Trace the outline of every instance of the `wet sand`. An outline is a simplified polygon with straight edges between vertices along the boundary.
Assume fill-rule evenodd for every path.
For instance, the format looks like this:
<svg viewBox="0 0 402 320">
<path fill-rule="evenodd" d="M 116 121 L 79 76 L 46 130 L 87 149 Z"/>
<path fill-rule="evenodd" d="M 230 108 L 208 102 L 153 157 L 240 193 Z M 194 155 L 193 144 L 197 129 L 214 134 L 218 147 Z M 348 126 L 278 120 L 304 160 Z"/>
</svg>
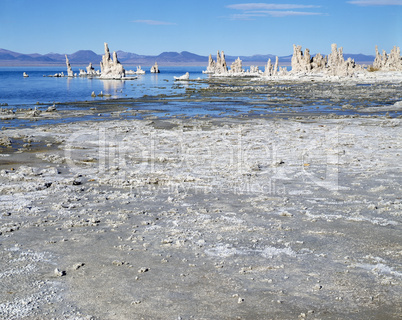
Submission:
<svg viewBox="0 0 402 320">
<path fill-rule="evenodd" d="M 0 318 L 9 319 L 400 319 L 402 287 L 402 169 L 402 120 L 397 118 L 359 116 L 310 115 L 302 116 L 244 118 L 111 120 L 8 129 L 1 132 L 12 141 L 11 147 L 0 147 Z"/>
</svg>

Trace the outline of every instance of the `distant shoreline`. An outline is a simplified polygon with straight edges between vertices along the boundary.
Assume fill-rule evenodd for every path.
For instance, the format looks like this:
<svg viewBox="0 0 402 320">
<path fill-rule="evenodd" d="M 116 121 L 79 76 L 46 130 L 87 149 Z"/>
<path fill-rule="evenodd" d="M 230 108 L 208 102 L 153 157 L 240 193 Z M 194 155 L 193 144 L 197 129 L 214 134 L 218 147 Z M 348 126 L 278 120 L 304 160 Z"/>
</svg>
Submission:
<svg viewBox="0 0 402 320">
<path fill-rule="evenodd" d="M 0 61 L 0 67 L 64 67 L 67 65 L 64 63 L 37 63 L 14 61 Z M 172 62 L 158 63 L 160 67 L 203 67 L 203 66 L 207 67 L 208 61 L 203 62 Z M 267 61 L 250 61 L 252 62 L 246 61 L 248 62 L 243 62 L 243 66 L 252 66 L 250 65 L 265 66 L 267 63 Z M 121 63 L 125 66 L 131 66 L 140 65 L 144 67 L 151 66 L 151 64 L 145 63 Z M 72 68 L 82 68 L 87 66 L 80 63 L 75 64 L 71 63 Z M 289 62 L 280 62 L 279 65 L 282 66 L 289 66 L 292 64 Z M 363 63 L 364 64 L 370 64 L 373 62 Z M 98 65 L 94 65 L 95 69 Z M 229 60 L 228 62 L 233 62 Z"/>
</svg>

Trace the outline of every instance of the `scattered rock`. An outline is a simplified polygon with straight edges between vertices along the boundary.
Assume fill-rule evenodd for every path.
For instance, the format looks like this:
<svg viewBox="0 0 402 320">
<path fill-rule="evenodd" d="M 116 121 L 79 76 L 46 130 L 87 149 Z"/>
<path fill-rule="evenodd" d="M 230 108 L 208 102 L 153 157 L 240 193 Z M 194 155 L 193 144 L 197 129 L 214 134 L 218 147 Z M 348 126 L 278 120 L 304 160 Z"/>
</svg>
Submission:
<svg viewBox="0 0 402 320">
<path fill-rule="evenodd" d="M 78 264 L 74 264 L 73 267 L 74 270 L 77 270 L 85 265 L 84 263 L 76 263 Z"/>
<path fill-rule="evenodd" d="M 58 277 L 61 277 L 66 275 L 66 271 L 62 270 L 61 270 L 58 268 L 57 267 L 54 271 L 54 275 Z"/>
<path fill-rule="evenodd" d="M 121 266 L 127 263 L 123 261 L 121 261 L 115 260 L 111 263 L 116 266 Z"/>
<path fill-rule="evenodd" d="M 39 117 L 41 113 L 41 111 L 36 108 L 38 107 L 35 107 L 35 109 L 29 113 L 29 116 L 32 117 Z"/>
<path fill-rule="evenodd" d="M 58 110 L 56 109 L 55 105 L 54 103 L 51 107 L 50 105 L 46 111 L 47 112 L 53 112 Z"/>
<path fill-rule="evenodd" d="M 12 142 L 10 138 L 6 136 L 2 135 L 0 137 L 0 146 L 10 147 Z"/>
<path fill-rule="evenodd" d="M 138 272 L 139 273 L 144 273 L 149 271 L 149 268 L 143 267 L 139 269 Z"/>
</svg>

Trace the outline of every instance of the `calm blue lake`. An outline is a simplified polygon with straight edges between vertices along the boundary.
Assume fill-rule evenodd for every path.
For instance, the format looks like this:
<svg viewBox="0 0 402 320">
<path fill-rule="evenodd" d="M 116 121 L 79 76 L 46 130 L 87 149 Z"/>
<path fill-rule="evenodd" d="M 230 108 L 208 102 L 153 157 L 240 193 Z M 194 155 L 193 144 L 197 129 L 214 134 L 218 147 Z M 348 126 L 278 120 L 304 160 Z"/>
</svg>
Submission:
<svg viewBox="0 0 402 320">
<path fill-rule="evenodd" d="M 10 106 L 23 107 L 30 107 L 38 102 L 47 104 L 52 104 L 55 102 L 64 102 L 87 101 L 103 99 L 98 97 L 94 98 L 90 97 L 92 92 L 98 94 L 102 91 L 103 93 L 112 95 L 112 98 L 137 98 L 147 95 L 169 94 L 174 93 L 180 93 L 180 91 L 174 83 L 174 76 L 180 76 L 187 72 L 190 72 L 190 79 L 205 78 L 208 76 L 201 73 L 206 67 L 160 67 L 161 74 L 153 74 L 149 73 L 150 67 L 141 67 L 146 71 L 146 75 L 139 75 L 136 80 L 128 80 L 124 81 L 116 80 L 102 80 L 97 78 L 77 77 L 71 78 L 65 77 L 59 78 L 46 76 L 62 72 L 67 73 L 65 67 L 0 67 L 0 104 L 6 103 Z M 136 70 L 135 66 L 125 66 L 125 70 Z M 27 79 L 22 76 L 25 71 L 29 76 Z M 79 73 L 79 68 L 73 68 L 74 73 Z"/>
</svg>

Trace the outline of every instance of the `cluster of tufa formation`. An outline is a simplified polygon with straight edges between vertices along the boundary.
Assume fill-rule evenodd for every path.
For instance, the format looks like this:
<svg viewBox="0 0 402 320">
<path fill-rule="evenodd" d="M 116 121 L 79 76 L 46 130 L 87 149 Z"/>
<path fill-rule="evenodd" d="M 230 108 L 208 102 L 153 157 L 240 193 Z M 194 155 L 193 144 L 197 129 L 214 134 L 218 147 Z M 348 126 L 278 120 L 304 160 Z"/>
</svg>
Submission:
<svg viewBox="0 0 402 320">
<path fill-rule="evenodd" d="M 79 69 L 79 76 L 87 76 L 92 77 L 101 75 L 100 74 L 100 72 L 94 69 L 92 65 L 92 63 L 88 63 L 90 64 L 86 67 L 86 71 L 81 69 Z"/>
<path fill-rule="evenodd" d="M 231 65 L 229 71 L 223 50 L 221 53 L 218 49 L 217 53 L 217 57 L 216 61 L 213 60 L 212 55 L 209 55 L 209 59 L 208 63 L 207 70 L 202 72 L 205 74 L 226 75 L 230 76 L 235 75 L 241 75 L 245 73 L 252 74 L 261 74 L 257 67 L 251 66 L 249 70 L 245 71 L 242 65 L 242 61 L 239 56 Z"/>
<path fill-rule="evenodd" d="M 332 44 L 331 49 L 331 54 L 324 58 L 320 53 L 312 58 L 311 57 L 309 49 L 305 49 L 304 55 L 300 46 L 293 45 L 294 50 L 291 62 L 292 69 L 291 73 L 324 73 L 335 76 L 349 76 L 353 75 L 355 71 L 360 71 L 362 67 L 358 66 L 350 57 L 345 61 L 343 54 L 343 48 L 338 49 L 336 44 Z"/>
<path fill-rule="evenodd" d="M 107 43 L 104 44 L 105 48 L 105 53 L 102 57 L 102 61 L 100 62 L 101 72 L 101 78 L 114 79 L 120 79 L 124 77 L 125 77 L 125 70 L 118 60 L 116 52 L 113 52 L 113 60 L 111 57 Z"/>
<path fill-rule="evenodd" d="M 381 56 L 378 49 L 377 45 L 375 49 L 376 51 L 376 56 L 372 67 L 376 70 L 387 71 L 402 71 L 402 59 L 400 49 L 399 47 L 394 46 L 389 55 L 383 49 L 383 52 Z"/>
<path fill-rule="evenodd" d="M 209 55 L 209 57 L 208 66 L 206 71 L 203 71 L 203 73 L 214 74 L 226 74 L 228 73 L 228 69 L 224 53 L 222 50 L 221 54 L 218 49 L 217 53 L 217 57 L 216 62 L 213 60 L 212 55 Z"/>
<path fill-rule="evenodd" d="M 79 69 L 79 76 L 100 76 L 101 78 L 112 79 L 120 79 L 124 78 L 126 73 L 124 67 L 120 63 L 117 58 L 116 52 L 113 52 L 113 60 L 111 57 L 107 43 L 105 43 L 105 53 L 102 57 L 102 61 L 100 63 L 101 71 L 94 69 L 91 62 L 86 68 L 86 72 L 85 70 Z M 78 75 L 74 74 L 68 59 L 67 55 L 65 55 L 66 59 L 67 71 L 68 77 L 74 77 Z M 54 77 L 63 77 L 64 75 L 63 73 L 54 75 Z"/>
</svg>

